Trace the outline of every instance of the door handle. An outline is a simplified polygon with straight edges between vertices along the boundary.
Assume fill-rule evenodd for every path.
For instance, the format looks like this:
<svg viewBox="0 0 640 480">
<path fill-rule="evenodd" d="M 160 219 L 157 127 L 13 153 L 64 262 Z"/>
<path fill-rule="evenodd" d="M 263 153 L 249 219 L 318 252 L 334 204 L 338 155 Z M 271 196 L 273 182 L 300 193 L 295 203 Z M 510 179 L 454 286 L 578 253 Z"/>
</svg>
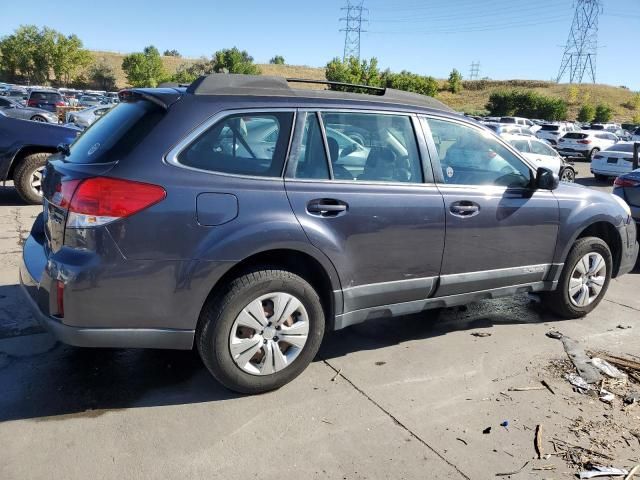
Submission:
<svg viewBox="0 0 640 480">
<path fill-rule="evenodd" d="M 348 209 L 348 205 L 344 202 L 334 199 L 319 199 L 310 201 L 307 205 L 307 212 L 313 215 L 324 217 L 334 217 L 345 213 Z"/>
<path fill-rule="evenodd" d="M 450 205 L 450 211 L 453 215 L 466 218 L 476 216 L 480 211 L 480 206 L 474 202 L 468 201 L 461 201 L 459 202 L 455 202 Z"/>
</svg>

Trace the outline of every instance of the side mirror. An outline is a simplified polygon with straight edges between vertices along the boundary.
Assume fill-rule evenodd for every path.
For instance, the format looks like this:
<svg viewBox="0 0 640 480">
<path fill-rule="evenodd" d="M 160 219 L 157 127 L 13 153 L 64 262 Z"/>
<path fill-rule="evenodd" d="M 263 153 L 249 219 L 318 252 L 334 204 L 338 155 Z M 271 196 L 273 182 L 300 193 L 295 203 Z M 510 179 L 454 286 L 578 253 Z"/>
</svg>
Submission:
<svg viewBox="0 0 640 480">
<path fill-rule="evenodd" d="M 550 170 L 543 167 L 538 167 L 536 174 L 536 188 L 544 190 L 554 190 L 558 188 L 560 180 L 558 176 Z"/>
</svg>

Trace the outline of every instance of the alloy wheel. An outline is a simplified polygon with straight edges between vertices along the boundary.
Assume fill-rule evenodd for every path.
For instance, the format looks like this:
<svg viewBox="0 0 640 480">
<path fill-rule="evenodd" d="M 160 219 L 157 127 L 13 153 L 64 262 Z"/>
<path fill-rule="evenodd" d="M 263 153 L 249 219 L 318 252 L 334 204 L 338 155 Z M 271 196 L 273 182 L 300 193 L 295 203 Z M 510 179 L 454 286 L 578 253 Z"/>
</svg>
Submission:
<svg viewBox="0 0 640 480">
<path fill-rule="evenodd" d="M 301 301 L 294 296 L 283 292 L 275 292 L 260 296 L 245 306 L 235 320 L 229 336 L 229 350 L 236 365 L 245 372 L 254 375 L 267 375 L 276 373 L 284 369 L 294 361 L 302 351 L 307 341 L 309 332 L 309 320 L 307 312 Z"/>
<path fill-rule="evenodd" d="M 572 303 L 578 307 L 584 307 L 594 302 L 600 294 L 606 282 L 607 274 L 607 268 L 606 263 L 602 255 L 596 252 L 591 252 L 582 257 L 575 266 L 569 281 L 569 296 Z"/>
<path fill-rule="evenodd" d="M 42 197 L 42 176 L 44 168 L 43 166 L 32 171 L 30 177 L 29 183 L 30 187 L 35 194 Z"/>
</svg>

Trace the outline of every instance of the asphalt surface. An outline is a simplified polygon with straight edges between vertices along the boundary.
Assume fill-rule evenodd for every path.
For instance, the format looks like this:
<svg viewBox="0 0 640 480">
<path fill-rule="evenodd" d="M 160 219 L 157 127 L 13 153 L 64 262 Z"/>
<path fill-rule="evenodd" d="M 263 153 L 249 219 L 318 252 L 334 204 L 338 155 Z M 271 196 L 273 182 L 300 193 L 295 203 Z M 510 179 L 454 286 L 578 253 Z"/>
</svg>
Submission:
<svg viewBox="0 0 640 480">
<path fill-rule="evenodd" d="M 588 440 L 572 426 L 579 419 L 589 419 L 591 435 L 602 422 L 609 426 L 605 433 L 611 465 L 629 468 L 640 461 L 640 443 L 624 432 L 640 427 L 640 410 L 606 406 L 596 399 L 575 393 L 567 382 L 547 368 L 554 360 L 565 358 L 561 343 L 544 335 L 550 330 L 559 330 L 592 349 L 639 356 L 640 275 L 633 273 L 613 281 L 604 302 L 584 320 L 560 321 L 543 312 L 526 296 L 474 304 L 467 308 L 444 310 L 438 318 L 428 314 L 392 319 L 382 319 L 328 335 L 316 360 L 298 379 L 278 391 L 253 397 L 233 394 L 216 383 L 193 352 L 98 349 L 80 349 L 58 344 L 36 324 L 18 293 L 17 274 L 21 243 L 40 208 L 24 206 L 10 187 L 0 188 L 0 467 L 0 479 L 205 478 L 237 479 L 255 478 L 426 479 L 482 479 L 523 469 L 519 473 L 502 478 L 572 478 L 577 470 L 553 452 L 552 437 L 576 443 Z M 535 425 L 543 425 L 545 451 L 555 455 L 538 460 L 533 445 Z M 588 163 L 578 163 L 582 183 L 610 191 L 610 185 L 597 185 L 588 177 Z M 538 386 L 544 378 L 554 390 L 508 391 L 512 387 Z"/>
</svg>

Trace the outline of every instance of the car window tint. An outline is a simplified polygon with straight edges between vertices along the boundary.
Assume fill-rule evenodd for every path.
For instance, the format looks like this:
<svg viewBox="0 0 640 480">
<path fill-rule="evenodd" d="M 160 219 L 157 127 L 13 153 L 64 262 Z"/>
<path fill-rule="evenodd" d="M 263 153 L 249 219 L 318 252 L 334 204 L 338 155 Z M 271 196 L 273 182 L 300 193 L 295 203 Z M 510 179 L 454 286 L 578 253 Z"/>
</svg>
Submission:
<svg viewBox="0 0 640 480">
<path fill-rule="evenodd" d="M 377 181 L 411 183 L 422 183 L 423 179 L 420 159 L 415 135 L 410 117 L 402 115 L 358 113 L 334 113 L 324 112 L 322 117 L 326 132 L 330 158 L 335 179 L 352 179 L 362 181 Z"/>
<path fill-rule="evenodd" d="M 7 107 L 12 105 L 12 104 L 9 100 L 2 98 L 0 98 L 0 107 Z"/>
<path fill-rule="evenodd" d="M 295 178 L 308 179 L 321 179 L 328 180 L 330 177 L 324 142 L 319 122 L 316 113 L 307 113 L 305 122 L 303 135 L 295 169 Z"/>
<path fill-rule="evenodd" d="M 493 185 L 509 187 L 529 187 L 531 180 L 531 171 L 521 160 L 492 136 L 487 133 L 465 125 L 441 120 L 429 119 L 428 121 L 440 161 L 445 183 L 449 184 L 472 185 Z"/>
<path fill-rule="evenodd" d="M 277 177 L 281 175 L 290 135 L 293 113 L 277 112 L 279 113 L 246 113 L 233 115 L 226 117 L 209 128 L 178 155 L 177 161 L 184 165 L 205 170 L 234 174 L 271 177 Z"/>
<path fill-rule="evenodd" d="M 530 151 L 529 142 L 526 140 L 511 140 L 509 143 L 520 152 L 529 153 Z"/>
<path fill-rule="evenodd" d="M 531 149 L 532 153 L 540 155 L 552 156 L 556 156 L 556 152 L 550 147 L 540 142 L 532 140 L 531 143 Z"/>
</svg>

